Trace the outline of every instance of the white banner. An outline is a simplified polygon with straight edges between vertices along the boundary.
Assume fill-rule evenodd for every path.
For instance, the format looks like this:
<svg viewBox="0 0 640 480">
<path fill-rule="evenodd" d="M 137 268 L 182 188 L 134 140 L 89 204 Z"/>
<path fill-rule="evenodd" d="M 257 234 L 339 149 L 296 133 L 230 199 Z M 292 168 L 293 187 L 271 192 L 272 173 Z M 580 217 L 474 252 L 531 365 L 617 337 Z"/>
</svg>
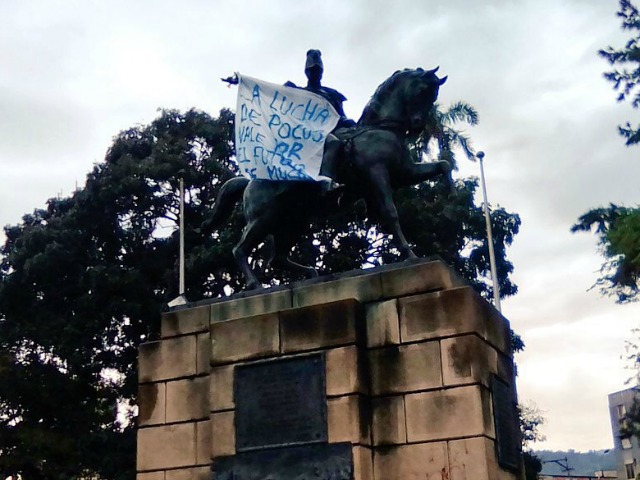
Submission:
<svg viewBox="0 0 640 480">
<path fill-rule="evenodd" d="M 336 127 L 340 117 L 331 104 L 322 97 L 306 90 L 274 84 L 238 74 L 239 81 L 235 124 L 236 144 L 236 158 L 243 176 L 252 179 L 287 180 L 318 180 L 319 174 L 326 136 Z"/>
</svg>

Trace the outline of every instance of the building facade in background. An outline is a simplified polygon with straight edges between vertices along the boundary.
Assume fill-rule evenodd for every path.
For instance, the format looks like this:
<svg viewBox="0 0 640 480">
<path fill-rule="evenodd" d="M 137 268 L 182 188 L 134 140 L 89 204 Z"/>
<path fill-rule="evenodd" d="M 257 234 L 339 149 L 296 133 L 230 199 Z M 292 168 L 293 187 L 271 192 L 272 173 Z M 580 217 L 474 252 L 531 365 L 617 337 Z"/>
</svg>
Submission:
<svg viewBox="0 0 640 480">
<path fill-rule="evenodd" d="M 617 465 L 618 479 L 623 480 L 636 479 L 638 474 L 640 474 L 640 466 L 637 461 L 640 460 L 640 446 L 636 437 L 626 438 L 622 438 L 620 432 L 620 427 L 625 416 L 631 409 L 635 397 L 640 398 L 640 391 L 639 387 L 633 387 L 628 389 L 609 394 L 608 399 L 609 408 Z"/>
</svg>

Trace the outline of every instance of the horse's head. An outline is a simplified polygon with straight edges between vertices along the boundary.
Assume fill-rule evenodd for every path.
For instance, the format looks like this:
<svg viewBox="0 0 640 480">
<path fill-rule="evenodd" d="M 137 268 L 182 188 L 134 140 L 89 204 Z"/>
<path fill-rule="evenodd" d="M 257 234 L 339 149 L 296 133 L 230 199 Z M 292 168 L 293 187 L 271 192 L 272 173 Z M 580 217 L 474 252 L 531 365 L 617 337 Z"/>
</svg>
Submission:
<svg viewBox="0 0 640 480">
<path fill-rule="evenodd" d="M 383 124 L 388 123 L 401 125 L 401 128 L 412 133 L 417 133 L 425 127 L 430 109 L 436 101 L 440 85 L 446 83 L 447 77 L 438 78 L 436 74 L 438 68 L 430 70 L 419 69 L 407 69 L 396 72 L 379 87 L 365 109 L 359 123 L 363 125 Z"/>
<path fill-rule="evenodd" d="M 429 112 L 438 97 L 439 87 L 446 82 L 448 77 L 438 78 L 436 74 L 438 67 L 434 69 L 425 71 L 419 68 L 414 70 L 412 74 L 406 76 L 399 92 L 398 100 L 404 104 L 404 114 L 408 129 L 412 133 L 418 133 L 425 127 L 428 117 Z"/>
</svg>

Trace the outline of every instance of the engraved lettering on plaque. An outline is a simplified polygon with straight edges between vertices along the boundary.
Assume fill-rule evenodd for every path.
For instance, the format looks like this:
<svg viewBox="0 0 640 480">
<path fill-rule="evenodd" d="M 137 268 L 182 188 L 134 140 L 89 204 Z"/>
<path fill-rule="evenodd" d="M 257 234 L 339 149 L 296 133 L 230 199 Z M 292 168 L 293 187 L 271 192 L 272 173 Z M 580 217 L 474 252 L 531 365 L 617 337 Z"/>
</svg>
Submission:
<svg viewBox="0 0 640 480">
<path fill-rule="evenodd" d="M 496 447 L 499 466 L 509 469 L 517 469 L 519 465 L 520 455 L 520 445 L 521 443 L 517 410 L 512 390 L 505 382 L 494 376 L 491 383 L 492 401 L 494 416 L 496 436 Z"/>
<path fill-rule="evenodd" d="M 238 452 L 276 446 L 323 442 L 327 441 L 326 405 L 324 357 L 321 353 L 307 356 L 259 362 L 235 367 L 234 389 L 236 434 L 236 448 Z"/>
</svg>

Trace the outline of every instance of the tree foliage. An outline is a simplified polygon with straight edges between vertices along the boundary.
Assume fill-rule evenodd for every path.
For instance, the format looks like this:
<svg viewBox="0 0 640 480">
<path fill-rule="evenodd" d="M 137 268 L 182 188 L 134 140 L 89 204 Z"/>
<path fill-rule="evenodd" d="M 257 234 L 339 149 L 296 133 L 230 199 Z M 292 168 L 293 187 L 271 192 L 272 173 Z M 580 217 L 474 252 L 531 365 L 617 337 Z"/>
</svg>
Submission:
<svg viewBox="0 0 640 480">
<path fill-rule="evenodd" d="M 622 28 L 631 32 L 632 36 L 622 48 L 608 47 L 599 51 L 600 55 L 606 59 L 612 66 L 621 67 L 605 73 L 604 77 L 611 82 L 618 93 L 618 101 L 630 100 L 633 107 L 637 109 L 640 105 L 640 90 L 637 85 L 640 80 L 640 13 L 631 0 L 620 0 L 619 10 L 617 14 L 622 20 Z M 620 133 L 626 140 L 627 146 L 640 143 L 640 128 L 632 126 L 630 122 L 626 122 L 626 124 L 618 127 Z"/>
<path fill-rule="evenodd" d="M 522 438 L 522 446 L 525 475 L 525 480 L 536 480 L 542 469 L 542 460 L 532 448 L 532 444 L 536 442 L 545 440 L 545 436 L 540 431 L 542 426 L 545 422 L 545 419 L 535 403 L 518 404 L 519 421 Z"/>
<path fill-rule="evenodd" d="M 618 302 L 623 303 L 637 300 L 640 289 L 640 208 L 629 208 L 611 204 L 607 207 L 593 209 L 581 216 L 571 230 L 575 232 L 580 231 L 594 231 L 598 238 L 599 250 L 605 260 L 601 268 L 601 274 L 595 285 L 599 287 L 603 294 L 615 296 Z"/>
<path fill-rule="evenodd" d="M 134 417 L 137 379 L 135 364 L 139 343 L 157 338 L 161 310 L 177 293 L 178 234 L 175 230 L 179 206 L 178 181 L 184 177 L 186 194 L 185 215 L 187 296 L 192 299 L 216 297 L 239 291 L 245 285 L 232 259 L 231 248 L 238 241 L 243 224 L 239 208 L 234 212 L 229 227 L 206 237 L 197 231 L 207 217 L 221 184 L 238 172 L 233 161 L 233 114 L 224 109 L 216 119 L 196 109 L 183 113 L 167 109 L 148 125 L 131 128 L 117 135 L 103 162 L 94 166 L 84 186 L 66 198 L 51 198 L 46 207 L 24 216 L 19 224 L 5 227 L 6 241 L 0 252 L 0 476 L 20 475 L 24 480 L 70 478 L 95 475 L 105 479 L 128 479 L 134 477 L 135 457 Z M 455 193 L 449 199 L 443 186 L 436 182 L 398 191 L 397 202 L 405 233 L 419 255 L 440 255 L 486 296 L 491 295 L 488 256 L 482 209 L 474 203 L 475 179 L 457 180 Z M 301 262 L 317 265 L 327 273 L 394 261 L 399 256 L 389 237 L 381 233 L 363 208 L 355 215 L 349 210 L 315 221 L 312 231 L 299 242 L 292 254 Z M 519 230 L 519 216 L 497 208 L 492 217 L 502 295 L 512 295 L 517 291 L 509 276 L 513 269 L 505 250 Z M 262 265 L 264 283 L 274 283 L 296 279 L 287 272 L 274 271 Z M 439 139 L 435 154 L 444 157 L 457 139 L 451 134 L 448 139 Z"/>
</svg>

